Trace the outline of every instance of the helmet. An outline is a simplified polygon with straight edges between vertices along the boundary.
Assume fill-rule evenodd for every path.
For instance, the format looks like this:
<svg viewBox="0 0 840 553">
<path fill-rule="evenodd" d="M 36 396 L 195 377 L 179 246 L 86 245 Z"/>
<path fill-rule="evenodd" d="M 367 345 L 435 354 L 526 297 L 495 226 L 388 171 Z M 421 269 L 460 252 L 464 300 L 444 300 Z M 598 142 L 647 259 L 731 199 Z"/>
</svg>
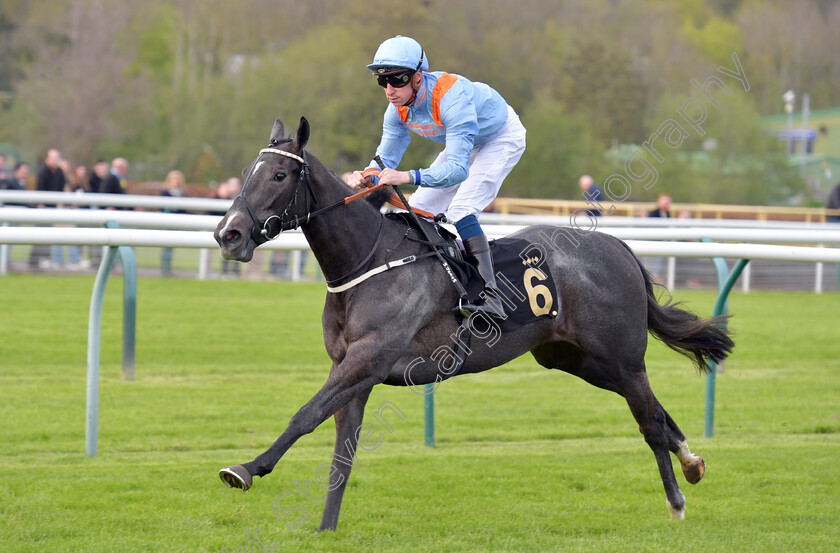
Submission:
<svg viewBox="0 0 840 553">
<path fill-rule="evenodd" d="M 399 35 L 383 42 L 377 50 L 372 63 L 365 66 L 375 74 L 385 74 L 407 69 L 428 71 L 429 65 L 422 47 L 417 41 L 411 38 Z"/>
</svg>

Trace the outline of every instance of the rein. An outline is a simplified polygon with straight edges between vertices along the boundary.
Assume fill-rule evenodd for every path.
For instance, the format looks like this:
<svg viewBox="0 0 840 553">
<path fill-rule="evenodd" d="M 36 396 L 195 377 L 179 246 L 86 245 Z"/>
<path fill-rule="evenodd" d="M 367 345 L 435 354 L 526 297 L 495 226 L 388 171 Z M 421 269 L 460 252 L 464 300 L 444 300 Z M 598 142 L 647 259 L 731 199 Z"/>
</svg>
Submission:
<svg viewBox="0 0 840 553">
<path fill-rule="evenodd" d="M 319 209 L 311 212 L 310 203 L 317 203 L 309 184 L 310 167 L 305 158 L 305 150 L 302 151 L 303 157 L 274 147 L 269 147 L 261 150 L 247 177 L 240 193 L 235 200 L 241 202 L 245 207 L 254 224 L 251 236 L 256 243 L 260 245 L 276 238 L 283 232 L 296 229 L 318 216 L 338 207 L 348 204 L 388 185 L 382 184 L 374 186 Z M 260 163 L 260 158 L 265 154 L 275 154 L 298 161 L 302 167 L 292 197 L 282 213 L 270 215 L 265 221 L 260 221 L 253 207 L 243 194 L 254 172 Z M 329 288 L 354 275 L 368 264 L 376 252 L 383 236 L 384 220 L 381 220 L 377 237 L 371 250 L 359 264 L 345 275 L 326 282 Z M 286 219 L 293 205 L 297 204 L 298 193 L 303 185 L 306 196 L 306 215 L 302 217 L 295 215 L 293 219 Z M 406 202 L 401 201 L 394 196 L 388 200 L 393 205 L 410 210 Z M 378 176 L 381 172 L 373 167 L 362 172 L 365 177 Z M 420 210 L 414 210 L 416 214 L 433 220 L 433 214 Z M 272 228 L 276 219 L 276 231 Z"/>
<path fill-rule="evenodd" d="M 411 211 L 422 217 L 430 220 L 434 220 L 435 216 L 430 212 L 408 206 L 398 195 L 394 193 L 390 197 L 387 202 L 396 207 Z M 345 198 L 344 203 L 349 203 L 355 200 L 371 193 L 379 189 L 391 185 L 385 184 L 378 184 L 351 196 Z M 365 177 L 378 177 L 382 171 L 375 168 L 368 168 L 361 173 Z"/>
<path fill-rule="evenodd" d="M 336 208 L 350 203 L 389 185 L 381 184 L 373 186 L 315 211 L 310 210 L 310 198 L 316 203 L 308 182 L 309 165 L 305 158 L 305 151 L 302 152 L 304 157 L 272 147 L 261 149 L 259 155 L 246 178 L 241 191 L 237 197 L 244 205 L 255 225 L 251 236 L 259 246 L 264 243 L 276 238 L 283 232 L 297 229 L 317 216 Z M 244 196 L 243 193 L 254 171 L 258 167 L 260 158 L 263 154 L 275 154 L 298 161 L 302 166 L 293 196 L 282 213 L 269 216 L 265 221 L 260 221 L 251 205 Z M 294 216 L 293 220 L 284 220 L 292 206 L 296 204 L 301 185 L 305 185 L 307 206 L 305 217 Z M 418 215 L 433 221 L 435 215 L 426 211 L 412 208 L 394 194 L 387 201 L 397 207 L 412 211 Z M 362 172 L 365 177 L 378 177 L 381 172 L 373 167 Z M 274 233 L 270 227 L 275 219 L 280 226 Z"/>
</svg>

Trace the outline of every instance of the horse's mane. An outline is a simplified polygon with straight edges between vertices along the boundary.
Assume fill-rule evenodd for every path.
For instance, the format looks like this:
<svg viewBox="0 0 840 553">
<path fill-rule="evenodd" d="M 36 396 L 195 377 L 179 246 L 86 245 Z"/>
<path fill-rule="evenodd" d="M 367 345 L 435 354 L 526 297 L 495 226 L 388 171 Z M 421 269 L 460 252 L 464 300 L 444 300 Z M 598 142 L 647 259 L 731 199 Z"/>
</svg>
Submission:
<svg viewBox="0 0 840 553">
<path fill-rule="evenodd" d="M 385 187 L 377 190 L 364 197 L 363 200 L 374 208 L 379 211 L 393 194 L 393 193 L 389 188 Z M 336 174 L 333 170 L 328 169 L 331 175 L 336 179 L 344 183 L 340 176 Z M 357 192 L 349 187 L 348 188 L 352 193 Z"/>
<path fill-rule="evenodd" d="M 373 207 L 379 212 L 388 200 L 394 192 L 387 187 L 383 187 L 362 198 L 365 202 Z M 330 176 L 338 181 L 348 189 L 349 195 L 357 192 L 344 183 L 343 179 L 332 170 L 327 167 L 322 163 L 317 158 L 307 151 L 307 155 L 310 161 L 315 158 L 322 169 L 328 172 Z M 290 141 L 292 139 L 282 139 L 277 143 L 282 143 Z"/>
<path fill-rule="evenodd" d="M 393 194 L 393 191 L 388 187 L 384 187 L 375 191 L 364 198 L 366 202 L 373 206 L 376 210 L 380 210 L 388 200 Z"/>
</svg>

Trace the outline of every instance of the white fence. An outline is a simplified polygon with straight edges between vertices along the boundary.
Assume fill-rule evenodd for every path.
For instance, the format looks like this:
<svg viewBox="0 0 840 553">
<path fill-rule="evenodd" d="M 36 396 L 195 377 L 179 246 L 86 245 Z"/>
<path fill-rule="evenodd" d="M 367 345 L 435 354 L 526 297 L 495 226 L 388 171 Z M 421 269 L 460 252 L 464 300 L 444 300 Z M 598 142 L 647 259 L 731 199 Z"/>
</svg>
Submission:
<svg viewBox="0 0 840 553">
<path fill-rule="evenodd" d="M 0 191 L 0 203 L 27 204 L 56 204 L 91 207 L 95 209 L 33 209 L 21 207 L 0 207 L 0 224 L 102 226 L 110 220 L 125 228 L 144 229 L 168 229 L 168 238 L 157 237 L 152 233 L 88 233 L 100 229 L 78 229 L 86 232 L 63 228 L 57 241 L 46 237 L 52 234 L 45 229 L 0 229 L 0 244 L 23 243 L 82 245 L 100 242 L 131 241 L 131 245 L 201 248 L 197 277 L 203 278 L 207 276 L 208 256 L 218 247 L 208 234 L 200 232 L 214 229 L 221 217 L 231 204 L 230 200 L 99 194 L 76 194 L 17 191 Z M 651 246 L 633 243 L 634 240 L 679 241 L 711 240 L 717 242 L 739 242 L 837 246 L 840 242 L 840 224 L 758 221 L 600 217 L 595 220 L 599 231 L 613 235 L 629 242 L 639 256 L 668 256 L 665 284 L 672 289 L 675 285 L 675 257 L 707 257 L 702 252 L 713 250 L 707 246 L 687 246 L 692 242 L 683 242 L 672 251 L 697 252 L 695 256 L 676 253 L 655 253 Z M 569 226 L 569 217 L 557 216 L 506 215 L 487 213 L 479 217 L 489 237 L 502 237 L 527 226 L 542 224 Z M 300 232 L 290 232 L 261 248 L 297 251 L 309 248 Z M 155 212 L 96 209 L 103 206 L 212 212 L 218 215 L 179 214 Z M 808 260 L 814 262 L 814 290 L 819 294 L 823 289 L 823 264 L 832 254 Z M 0 276 L 8 270 L 7 246 L 0 246 Z M 741 278 L 744 291 L 748 291 L 750 284 L 749 266 Z M 299 263 L 292 262 L 293 280 L 299 276 Z M 790 260 L 784 257 L 757 257 L 753 259 Z M 590 219 L 577 217 L 576 223 L 590 223 Z"/>
</svg>

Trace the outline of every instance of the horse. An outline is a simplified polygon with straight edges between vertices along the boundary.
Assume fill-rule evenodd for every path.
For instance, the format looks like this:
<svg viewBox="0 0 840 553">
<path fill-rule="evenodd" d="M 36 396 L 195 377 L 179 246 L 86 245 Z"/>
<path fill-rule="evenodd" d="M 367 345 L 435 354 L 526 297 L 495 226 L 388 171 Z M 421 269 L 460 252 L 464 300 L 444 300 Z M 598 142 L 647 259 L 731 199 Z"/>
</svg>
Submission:
<svg viewBox="0 0 840 553">
<path fill-rule="evenodd" d="M 406 224 L 383 215 L 381 208 L 390 194 L 373 193 L 362 201 L 347 201 L 354 191 L 305 149 L 310 136 L 310 124 L 303 116 L 294 135 L 286 138 L 283 122 L 275 120 L 267 146 L 243 172 L 244 185 L 213 233 L 224 258 L 248 262 L 257 246 L 285 231 L 300 227 L 329 285 L 346 284 L 328 289 L 322 319 L 324 342 L 331 361 L 329 376 L 322 388 L 297 411 L 275 443 L 251 461 L 222 469 L 218 475 L 227 486 L 248 491 L 255 476 L 265 477 L 298 439 L 334 415 L 336 429 L 335 458 L 355 453 L 366 404 L 375 385 L 412 386 L 437 383 L 453 374 L 437 364 L 425 361 L 442 345 L 450 341 L 461 329 L 453 311 L 459 296 L 437 258 L 427 254 L 431 246 L 421 240 L 405 240 Z M 700 372 L 708 372 L 709 361 L 722 362 L 735 346 L 718 318 L 703 319 L 670 300 L 658 302 L 650 275 L 623 241 L 596 231 L 542 225 L 528 227 L 509 236 L 527 241 L 546 254 L 541 270 L 550 272 L 557 288 L 556 316 L 543 317 L 489 340 L 474 340 L 458 374 L 487 371 L 529 352 L 542 367 L 564 371 L 624 398 L 656 460 L 671 518 L 684 518 L 686 500 L 677 483 L 668 452 L 676 454 L 688 483 L 699 483 L 706 470 L 703 458 L 692 453 L 681 430 L 655 397 L 647 379 L 645 361 L 648 333 L 693 361 Z M 319 531 L 336 529 L 343 495 L 354 463 L 341 463 L 333 467 Z M 380 272 L 364 270 L 384 265 L 396 258 L 415 258 L 413 265 Z M 363 270 L 370 278 L 358 278 Z"/>
</svg>

